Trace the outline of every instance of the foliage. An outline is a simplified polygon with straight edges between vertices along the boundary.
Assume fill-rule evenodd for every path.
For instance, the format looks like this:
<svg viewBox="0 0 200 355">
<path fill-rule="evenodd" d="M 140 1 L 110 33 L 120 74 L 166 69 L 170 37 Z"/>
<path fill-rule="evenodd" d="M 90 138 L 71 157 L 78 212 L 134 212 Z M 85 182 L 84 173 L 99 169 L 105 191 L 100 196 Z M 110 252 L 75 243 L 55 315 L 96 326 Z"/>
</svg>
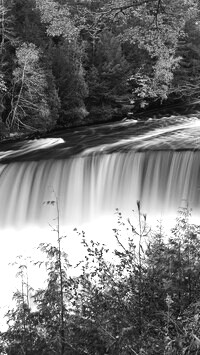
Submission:
<svg viewBox="0 0 200 355">
<path fill-rule="evenodd" d="M 84 259 L 79 262 L 79 275 L 73 277 L 67 255 L 63 249 L 65 237 L 60 237 L 59 218 L 59 208 L 57 226 L 53 229 L 57 236 L 56 245 L 42 243 L 39 247 L 46 257 L 47 280 L 43 289 L 32 292 L 32 301 L 34 300 L 34 311 L 30 306 L 29 280 L 27 278 L 27 263 L 18 264 L 18 275 L 21 279 L 21 291 L 15 292 L 16 308 L 8 312 L 8 330 L 1 334 L 1 352 L 7 354 L 96 354 L 100 355 L 109 354 L 164 354 L 173 355 L 198 353 L 200 341 L 199 318 L 199 279 L 200 227 L 190 223 L 190 212 L 187 207 L 179 210 L 176 223 L 167 240 L 161 224 L 154 231 L 150 230 L 146 222 L 146 216 L 142 214 L 139 201 L 137 203 L 136 218 L 125 220 L 121 213 L 117 211 L 117 226 L 114 230 L 116 248 L 111 252 L 106 246 L 94 241 L 88 242 L 84 232 L 78 232 L 85 249 Z M 37 265 L 42 265 L 38 260 Z"/>
<path fill-rule="evenodd" d="M 147 61 L 151 61 L 150 71 L 145 72 L 145 67 L 138 67 L 137 71 L 132 74 L 131 79 L 136 83 L 136 89 L 133 93 L 142 98 L 166 99 L 169 93 L 175 70 L 181 58 L 176 53 L 179 38 L 184 35 L 185 25 L 191 18 L 198 19 L 198 1 L 176 1 L 162 1 L 154 1 L 138 2 L 126 1 L 108 2 L 105 6 L 105 10 L 117 24 L 121 29 L 120 37 L 122 42 L 127 41 L 134 44 L 140 49 L 144 49 L 147 54 Z"/>
<path fill-rule="evenodd" d="M 123 54 L 121 45 L 113 34 L 113 33 L 107 30 L 103 30 L 96 42 L 95 54 L 93 51 L 89 54 L 93 57 L 91 58 L 93 64 L 87 72 L 87 79 L 89 90 L 88 106 L 87 106 L 93 120 L 99 120 L 99 116 L 104 118 L 104 120 L 109 120 L 114 116 L 118 116 L 122 115 L 121 102 L 122 104 L 124 100 L 129 102 L 130 88 L 129 90 L 128 80 L 130 72 L 130 67 L 128 62 Z"/>
<path fill-rule="evenodd" d="M 181 59 L 179 67 L 176 71 L 174 78 L 173 89 L 173 94 L 180 98 L 184 97 L 189 103 L 193 101 L 198 101 L 199 93 L 199 76 L 200 72 L 199 61 L 200 50 L 199 46 L 200 28 L 197 21 L 192 20 L 187 23 L 186 28 L 187 37 L 179 40 L 178 45 L 177 52 L 181 57 Z"/>
<path fill-rule="evenodd" d="M 74 38 L 76 35 L 77 30 L 73 23 L 73 22 L 70 17 L 70 12 L 67 4 L 62 5 L 55 1 L 51 0 L 36 0 L 36 4 L 39 9 L 41 14 L 41 21 L 47 25 L 47 32 L 48 36 L 53 36 L 51 37 L 58 36 L 62 36 L 66 39 L 70 40 L 74 40 Z"/>
<path fill-rule="evenodd" d="M 82 59 L 83 51 L 76 42 L 66 43 L 68 42 L 61 42 L 61 43 L 51 48 L 52 60 L 52 69 L 55 80 L 55 84 L 58 90 L 60 99 L 60 103 L 59 118 L 58 123 L 64 126 L 80 123 L 86 117 L 88 113 L 85 106 L 84 100 L 88 93 L 87 85 L 85 81 L 85 74 L 84 69 L 82 65 Z"/>
<path fill-rule="evenodd" d="M 170 102 L 177 98 L 189 103 L 198 102 L 199 82 L 199 51 L 198 47 L 199 31 L 199 5 L 197 0 L 169 0 L 134 1 L 116 0 L 96 1 L 28 0 L 3 0 L 0 6 L 0 112 L 2 125 L 6 125 L 9 130 L 44 130 L 53 128 L 57 124 L 63 127 L 96 121 L 120 119 L 134 108 L 145 107 L 154 102 L 160 103 L 170 98 Z M 27 60 L 34 57 L 32 68 L 25 70 L 22 54 Z M 28 80 L 29 74 L 32 79 Z"/>
<path fill-rule="evenodd" d="M 19 128 L 21 126 L 39 128 L 41 125 L 43 128 L 47 128 L 54 124 L 50 121 L 57 117 L 51 117 L 47 94 L 48 86 L 44 70 L 40 64 L 40 55 L 39 51 L 34 44 L 30 43 L 30 44 L 23 43 L 16 51 L 17 61 L 18 65 L 13 73 L 13 88 L 11 106 L 11 110 L 7 118 L 7 123 L 11 128 L 15 127 Z"/>
</svg>

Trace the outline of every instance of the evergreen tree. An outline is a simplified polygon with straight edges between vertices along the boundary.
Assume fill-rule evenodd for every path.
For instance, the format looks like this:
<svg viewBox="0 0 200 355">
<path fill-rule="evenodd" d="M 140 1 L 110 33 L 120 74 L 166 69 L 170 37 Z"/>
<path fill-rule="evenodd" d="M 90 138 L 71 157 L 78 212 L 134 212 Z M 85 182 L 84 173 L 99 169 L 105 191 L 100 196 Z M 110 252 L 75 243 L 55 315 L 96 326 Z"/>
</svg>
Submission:
<svg viewBox="0 0 200 355">
<path fill-rule="evenodd" d="M 84 70 L 82 64 L 82 56 L 83 50 L 77 39 L 79 30 L 75 25 L 69 10 L 69 6 L 66 4 L 55 2 L 51 0 L 43 1 L 38 0 L 36 2 L 40 12 L 42 21 L 46 26 L 46 32 L 51 40 L 48 53 L 48 56 L 52 58 L 52 62 L 53 74 L 55 78 L 55 84 L 58 91 L 61 107 L 59 114 L 59 124 L 63 126 L 67 126 L 75 124 L 81 124 L 83 119 L 87 116 L 88 113 L 85 107 L 84 100 L 87 95 L 87 85 L 84 76 Z"/>
<path fill-rule="evenodd" d="M 196 21 L 192 20 L 194 21 L 190 21 L 186 24 L 185 31 L 187 35 L 183 38 L 179 40 L 178 44 L 177 53 L 181 58 L 180 64 L 175 73 L 172 89 L 172 93 L 176 95 L 178 99 L 186 100 L 189 104 L 193 102 L 198 102 L 199 94 L 199 88 L 200 66 L 200 48 L 199 44 L 200 34 L 200 27 L 197 20 Z"/>
<path fill-rule="evenodd" d="M 61 104 L 60 115 L 58 123 L 63 126 L 67 126 L 75 124 L 82 124 L 82 120 L 88 115 L 88 113 L 85 107 L 84 100 L 88 93 L 84 70 L 82 64 L 82 51 L 78 43 L 74 42 L 68 42 L 65 40 L 58 45 L 54 45 L 51 50 L 52 56 L 52 64 L 53 74 L 55 78 L 55 82 L 58 92 Z"/>
<path fill-rule="evenodd" d="M 115 35 L 114 35 L 109 31 L 103 30 L 96 45 L 95 53 L 90 53 L 93 57 L 93 65 L 88 71 L 87 76 L 87 80 L 89 88 L 89 96 L 87 102 L 88 109 L 93 120 L 110 120 L 113 116 L 117 117 L 123 114 L 122 106 L 124 102 L 129 104 L 131 93 L 128 85 L 128 81 L 130 70 L 129 64 L 126 60 L 123 54 L 121 45 Z"/>
<path fill-rule="evenodd" d="M 13 0 L 12 3 L 13 27 L 18 41 L 28 43 L 34 43 L 38 47 L 45 48 L 47 47 L 48 39 L 46 34 L 46 30 L 45 26 L 41 21 L 39 12 L 36 6 L 36 0 Z"/>
</svg>

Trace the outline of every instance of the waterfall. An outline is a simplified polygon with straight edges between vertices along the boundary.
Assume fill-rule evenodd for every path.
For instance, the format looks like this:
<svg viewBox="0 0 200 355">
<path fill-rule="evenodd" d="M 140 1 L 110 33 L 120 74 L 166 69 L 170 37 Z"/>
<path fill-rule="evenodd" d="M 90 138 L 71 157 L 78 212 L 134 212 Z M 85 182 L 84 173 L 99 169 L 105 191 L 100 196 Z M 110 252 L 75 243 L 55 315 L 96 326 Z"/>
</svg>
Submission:
<svg viewBox="0 0 200 355">
<path fill-rule="evenodd" d="M 82 259 L 83 250 L 80 241 L 80 235 L 71 230 L 75 227 L 82 228 L 86 233 L 86 237 L 106 244 L 112 251 L 114 240 L 112 228 L 116 226 L 115 208 L 119 208 L 125 216 L 133 217 L 137 228 L 137 214 L 132 214 L 132 210 L 136 208 L 136 201 L 141 200 L 142 212 L 147 213 L 147 221 L 152 221 L 151 217 L 167 219 L 167 229 L 173 225 L 173 217 L 180 206 L 185 206 L 187 202 L 193 210 L 192 216 L 196 215 L 199 224 L 198 215 L 200 211 L 200 153 L 199 148 L 200 138 L 200 120 L 193 120 L 168 127 L 161 127 L 158 121 L 153 123 L 160 126 L 154 129 L 147 129 L 146 122 L 137 128 L 131 123 L 124 123 L 104 127 L 86 128 L 73 132 L 63 133 L 62 137 L 25 141 L 2 143 L 0 154 L 0 230 L 1 234 L 0 267 L 4 271 L 0 276 L 0 282 L 3 286 L 4 291 L 0 297 L 0 305 L 6 305 L 11 303 L 13 289 L 18 286 L 14 270 L 10 270 L 9 262 L 13 262 L 17 255 L 30 256 L 36 261 L 42 257 L 38 253 L 37 245 L 42 242 L 50 242 L 54 245 L 56 238 L 56 233 L 51 233 L 51 229 L 55 228 L 57 213 L 55 206 L 48 202 L 58 198 L 60 215 L 61 235 L 67 235 L 65 249 L 69 256 L 70 262 L 75 265 Z M 31 279 L 33 287 L 38 288 L 38 282 L 43 282 L 45 277 L 41 275 L 41 270 L 34 270 Z M 0 308 L 0 320 L 6 312 L 6 308 Z"/>
<path fill-rule="evenodd" d="M 145 151 L 139 152 L 131 150 L 127 152 L 115 152 L 111 154 L 93 154 L 86 156 L 77 156 L 66 159 L 54 160 L 15 162 L 0 165 L 0 227 L 11 225 L 16 226 L 22 226 L 30 224 L 37 225 L 47 225 L 48 221 L 55 216 L 55 210 L 44 202 L 55 200 L 55 195 L 59 200 L 59 206 L 62 223 L 76 226 L 81 223 L 89 221 L 99 216 L 113 214 L 116 208 L 129 212 L 134 208 L 137 200 L 141 201 L 143 212 L 166 215 L 169 211 L 175 213 L 179 207 L 187 202 L 196 214 L 200 209 L 200 151 Z"/>
</svg>

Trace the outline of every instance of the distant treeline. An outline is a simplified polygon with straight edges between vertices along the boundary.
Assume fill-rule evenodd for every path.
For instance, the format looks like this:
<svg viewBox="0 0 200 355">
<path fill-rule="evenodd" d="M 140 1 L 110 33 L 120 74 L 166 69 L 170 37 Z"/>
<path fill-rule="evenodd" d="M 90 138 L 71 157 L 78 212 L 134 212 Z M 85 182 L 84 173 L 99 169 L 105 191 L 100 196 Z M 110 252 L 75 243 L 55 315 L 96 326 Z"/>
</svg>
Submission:
<svg viewBox="0 0 200 355">
<path fill-rule="evenodd" d="M 182 0 L 175 2 L 171 0 L 132 1 L 120 0 L 78 0 L 2 0 L 0 7 L 0 125 L 1 137 L 10 132 L 40 130 L 45 131 L 56 127 L 67 127 L 86 123 L 107 121 L 126 117 L 128 113 L 137 111 L 155 103 L 159 105 L 168 99 L 171 105 L 181 101 L 186 105 L 194 101 L 198 102 L 200 81 L 200 22 L 198 0 Z"/>
</svg>

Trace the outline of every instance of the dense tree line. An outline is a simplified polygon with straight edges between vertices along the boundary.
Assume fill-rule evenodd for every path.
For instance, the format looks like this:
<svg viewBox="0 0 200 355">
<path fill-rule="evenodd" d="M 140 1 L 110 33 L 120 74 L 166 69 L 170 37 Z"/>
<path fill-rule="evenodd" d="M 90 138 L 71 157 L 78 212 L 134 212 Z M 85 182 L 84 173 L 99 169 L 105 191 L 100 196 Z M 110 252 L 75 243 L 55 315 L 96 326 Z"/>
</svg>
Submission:
<svg viewBox="0 0 200 355">
<path fill-rule="evenodd" d="M 169 98 L 191 101 L 198 101 L 199 93 L 199 79 L 200 57 L 199 46 L 200 30 L 199 9 L 198 0 L 153 0 L 149 1 L 127 0 L 2 0 L 0 7 L 0 93 L 1 135 L 14 131 L 48 130 L 56 126 L 66 127 L 87 122 L 104 121 L 124 117 L 130 110 L 148 106 L 152 102 L 161 102 Z"/>
<path fill-rule="evenodd" d="M 33 291 L 30 286 L 27 263 L 20 261 L 18 265 L 18 275 L 21 279 L 21 289 L 14 294 L 16 305 L 15 309 L 10 309 L 7 315 L 8 325 L 7 331 L 1 333 L 0 350 L 2 354 L 16 355 L 57 354 L 79 355 L 83 354 L 100 355 L 110 354 L 161 355 L 180 355 L 199 354 L 200 348 L 200 335 L 199 318 L 200 306 L 199 299 L 200 283 L 199 279 L 200 247 L 200 227 L 189 222 L 190 213 L 187 208 L 179 210 L 175 226 L 167 239 L 161 224 L 153 231 L 148 228 L 146 221 L 146 216 L 141 213 L 140 203 L 138 201 L 137 222 L 133 223 L 132 218 L 125 220 L 119 211 L 117 212 L 118 220 L 118 225 L 114 232 L 116 243 L 116 249 L 111 253 L 106 246 L 92 241 L 88 242 L 84 233 L 80 233 L 85 250 L 85 255 L 79 265 L 80 271 L 78 276 L 72 276 L 67 255 L 63 249 L 63 238 L 59 230 L 59 221 L 55 230 L 57 237 L 56 245 L 42 243 L 39 247 L 46 256 L 47 282 L 43 289 Z M 34 300 L 35 308 L 30 307 L 30 299 Z"/>
</svg>

